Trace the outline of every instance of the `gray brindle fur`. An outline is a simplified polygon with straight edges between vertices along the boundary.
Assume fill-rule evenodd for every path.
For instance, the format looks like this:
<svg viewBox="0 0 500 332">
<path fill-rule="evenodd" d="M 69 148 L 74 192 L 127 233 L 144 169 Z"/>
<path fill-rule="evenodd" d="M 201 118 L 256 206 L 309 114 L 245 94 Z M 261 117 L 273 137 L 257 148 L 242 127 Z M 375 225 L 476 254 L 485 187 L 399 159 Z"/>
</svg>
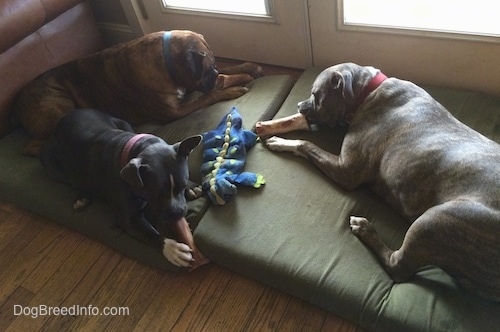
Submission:
<svg viewBox="0 0 500 332">
<path fill-rule="evenodd" d="M 421 267 L 428 265 L 438 266 L 456 280 L 464 289 L 484 299 L 500 301 L 500 145 L 461 123 L 425 91 L 411 82 L 390 78 L 381 83 L 361 104 L 357 110 L 351 109 L 358 95 L 379 70 L 350 63 L 328 67 L 314 81 L 311 98 L 299 104 L 299 111 L 305 115 L 308 121 L 325 123 L 332 127 L 343 121 L 347 112 L 356 112 L 347 132 L 339 156 L 327 152 L 310 142 L 272 137 L 267 140 L 268 148 L 277 151 L 288 151 L 308 159 L 330 178 L 346 190 L 352 190 L 365 182 L 411 223 L 399 250 L 392 250 L 381 240 L 372 224 L 366 218 L 353 216 L 349 220 L 352 232 L 374 252 L 390 276 L 396 281 L 401 282 L 407 279 Z"/>
</svg>

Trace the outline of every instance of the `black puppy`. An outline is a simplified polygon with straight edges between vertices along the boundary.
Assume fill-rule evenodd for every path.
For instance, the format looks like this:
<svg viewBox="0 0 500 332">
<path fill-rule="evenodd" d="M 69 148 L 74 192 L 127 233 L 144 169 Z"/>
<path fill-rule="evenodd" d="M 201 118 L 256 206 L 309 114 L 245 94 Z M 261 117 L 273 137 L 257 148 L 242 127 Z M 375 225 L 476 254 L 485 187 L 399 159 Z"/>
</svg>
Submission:
<svg viewBox="0 0 500 332">
<path fill-rule="evenodd" d="M 81 109 L 70 113 L 60 120 L 56 128 L 53 139 L 42 152 L 41 159 L 51 176 L 68 183 L 79 189 L 80 193 L 74 206 L 77 210 L 86 207 L 93 195 L 103 197 L 114 210 L 120 224 L 132 235 L 145 235 L 150 243 L 162 251 L 165 257 L 174 265 L 193 268 L 207 261 L 195 247 L 190 229 L 184 217 L 187 210 L 185 193 L 190 191 L 187 158 L 190 153 L 201 141 L 202 136 L 193 136 L 171 146 L 157 136 L 146 134 L 135 134 L 129 123 L 92 109 Z M 180 242 L 163 237 L 154 226 L 168 223 Z"/>
</svg>

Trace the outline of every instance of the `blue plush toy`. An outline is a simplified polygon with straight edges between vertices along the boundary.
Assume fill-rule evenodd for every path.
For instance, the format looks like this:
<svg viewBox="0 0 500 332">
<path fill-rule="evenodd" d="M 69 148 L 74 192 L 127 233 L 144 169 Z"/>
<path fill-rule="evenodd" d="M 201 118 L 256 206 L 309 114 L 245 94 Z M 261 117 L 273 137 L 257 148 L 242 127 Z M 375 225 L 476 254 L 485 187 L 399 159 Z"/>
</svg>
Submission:
<svg viewBox="0 0 500 332">
<path fill-rule="evenodd" d="M 242 118 L 234 106 L 230 112 L 222 120 L 216 129 L 202 134 L 204 145 L 203 162 L 201 170 L 203 176 L 202 187 L 204 191 L 214 204 L 223 205 L 238 192 L 236 185 L 244 185 L 259 188 L 265 181 L 262 175 L 243 171 L 246 158 L 246 152 L 256 144 L 258 138 L 256 134 L 248 130 L 242 129 Z"/>
</svg>

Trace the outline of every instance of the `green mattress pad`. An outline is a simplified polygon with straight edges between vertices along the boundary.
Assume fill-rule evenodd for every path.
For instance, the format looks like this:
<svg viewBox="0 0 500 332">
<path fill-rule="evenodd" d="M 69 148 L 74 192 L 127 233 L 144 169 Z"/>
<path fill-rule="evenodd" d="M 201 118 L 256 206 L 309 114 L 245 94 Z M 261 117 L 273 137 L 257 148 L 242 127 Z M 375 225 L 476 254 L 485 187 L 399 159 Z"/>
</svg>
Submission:
<svg viewBox="0 0 500 332">
<path fill-rule="evenodd" d="M 371 220 L 385 242 L 394 249 L 399 248 L 409 224 L 381 199 L 365 187 L 349 192 L 343 190 L 307 161 L 289 154 L 271 152 L 259 143 L 248 155 L 247 167 L 262 174 L 266 179 L 266 185 L 262 189 L 242 188 L 234 199 L 224 206 L 211 206 L 203 217 L 195 233 L 195 240 L 200 248 L 213 262 L 299 297 L 345 318 L 369 330 L 382 331 L 494 331 L 500 326 L 500 304 L 484 301 L 466 293 L 455 284 L 451 278 L 440 269 L 430 266 L 421 269 L 406 282 L 396 283 L 389 277 L 370 250 L 351 233 L 348 219 L 352 215 L 364 216 Z M 498 142 L 500 138 L 500 99 L 472 92 L 428 87 L 428 91 L 453 112 L 460 120 Z M 297 103 L 309 97 L 310 88 L 320 68 L 307 69 L 294 87 L 275 118 L 286 116 L 297 111 Z M 291 138 L 305 138 L 332 152 L 339 152 L 343 131 L 321 128 L 314 132 L 292 133 L 283 136 Z"/>
</svg>

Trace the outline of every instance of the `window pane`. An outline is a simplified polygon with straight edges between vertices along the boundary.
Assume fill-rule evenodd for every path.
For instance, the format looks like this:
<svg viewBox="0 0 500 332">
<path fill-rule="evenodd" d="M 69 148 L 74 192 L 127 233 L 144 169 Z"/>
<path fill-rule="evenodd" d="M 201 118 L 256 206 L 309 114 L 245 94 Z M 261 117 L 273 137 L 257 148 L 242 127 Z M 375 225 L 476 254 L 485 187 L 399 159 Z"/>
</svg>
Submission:
<svg viewBox="0 0 500 332">
<path fill-rule="evenodd" d="M 231 0 L 163 0 L 164 7 L 173 7 L 205 11 L 227 13 L 233 13 L 251 15 L 269 15 L 268 8 L 266 0 L 237 0 L 239 1 Z"/>
<path fill-rule="evenodd" d="M 344 24 L 351 24 L 409 29 L 428 30 L 485 35 L 500 35 L 500 21 L 498 17 L 498 6 L 497 2 L 490 0 L 392 0 L 343 0 L 344 10 Z"/>
</svg>

